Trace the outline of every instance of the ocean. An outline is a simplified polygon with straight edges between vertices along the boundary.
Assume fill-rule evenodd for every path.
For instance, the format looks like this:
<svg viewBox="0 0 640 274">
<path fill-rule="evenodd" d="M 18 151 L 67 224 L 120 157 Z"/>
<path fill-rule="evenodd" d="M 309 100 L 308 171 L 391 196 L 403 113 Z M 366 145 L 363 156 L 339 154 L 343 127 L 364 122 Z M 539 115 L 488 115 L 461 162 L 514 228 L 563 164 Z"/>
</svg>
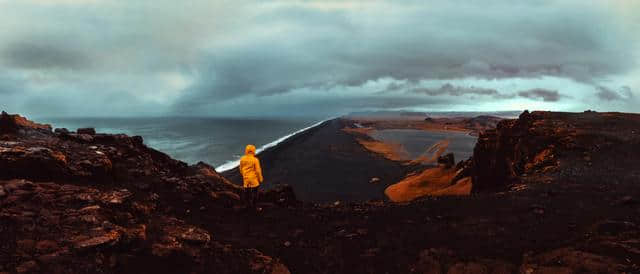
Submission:
<svg viewBox="0 0 640 274">
<path fill-rule="evenodd" d="M 66 128 L 74 131 L 78 128 L 87 127 L 94 127 L 98 133 L 123 133 L 129 135 L 138 135 L 142 136 L 146 145 L 163 152 L 176 159 L 192 164 L 202 161 L 214 166 L 218 172 L 233 168 L 238 160 L 244 153 L 244 149 L 247 144 L 253 144 L 258 148 L 258 152 L 269 146 L 273 146 L 287 137 L 299 131 L 307 128 L 326 119 L 314 118 L 249 119 L 241 118 L 227 118 L 155 117 L 153 118 L 38 118 L 37 121 L 50 124 L 55 128 Z"/>
</svg>

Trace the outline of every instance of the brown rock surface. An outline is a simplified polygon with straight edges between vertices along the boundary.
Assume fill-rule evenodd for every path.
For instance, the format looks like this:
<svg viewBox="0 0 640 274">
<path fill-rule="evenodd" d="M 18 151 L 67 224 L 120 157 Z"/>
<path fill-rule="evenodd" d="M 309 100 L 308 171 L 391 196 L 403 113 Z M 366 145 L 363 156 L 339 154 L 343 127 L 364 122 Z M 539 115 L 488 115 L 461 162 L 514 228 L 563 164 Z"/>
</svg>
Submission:
<svg viewBox="0 0 640 274">
<path fill-rule="evenodd" d="M 487 130 L 480 134 L 469 168 L 473 178 L 473 192 L 506 190 L 511 185 L 522 183 L 530 183 L 568 180 L 572 182 L 576 178 L 596 178 L 602 176 L 621 178 L 637 175 L 637 169 L 632 169 L 640 160 L 637 147 L 640 142 L 640 135 L 636 134 L 640 120 L 640 115 L 635 114 L 584 112 L 586 113 L 531 112 L 525 111 L 518 119 L 501 121 L 495 130 Z M 583 176 L 587 174 L 594 176 Z"/>
<path fill-rule="evenodd" d="M 634 197 L 640 197 L 639 142 L 640 115 L 595 113 L 576 114 L 535 112 L 519 121 L 507 121 L 479 147 L 473 161 L 457 165 L 463 180 L 469 176 L 482 179 L 475 194 L 462 197 L 429 197 L 402 204 L 394 204 L 379 200 L 355 203 L 346 201 L 317 204 L 297 202 L 290 187 L 282 186 L 260 196 L 263 211 L 244 210 L 239 187 L 230 183 L 206 164 L 188 166 L 144 145 L 141 138 L 96 133 L 91 143 L 37 128 L 23 127 L 2 135 L 2 151 L 24 151 L 19 153 L 0 153 L 0 266 L 0 272 L 83 273 L 452 273 L 638 273 L 640 269 L 640 205 Z M 53 174 L 39 170 L 51 170 L 39 158 L 62 166 L 61 172 Z M 361 187 L 377 185 L 368 182 L 376 174 L 364 174 Z M 348 137 L 344 137 L 340 151 L 349 151 Z M 312 144 L 319 144 L 330 133 L 324 132 Z M 30 148 L 37 148 L 32 156 L 25 152 Z M 491 181 L 486 178 L 502 178 L 506 181 Z M 339 131 L 342 127 L 338 121 L 334 128 Z M 300 140 L 288 146 L 293 150 Z M 306 167 L 306 173 L 319 168 Z M 64 155 L 64 162 L 55 152 Z"/>
<path fill-rule="evenodd" d="M 11 115 L 3 111 L 0 114 L 0 135 L 5 134 L 11 134 L 22 133 L 24 134 L 26 129 L 32 133 L 37 133 L 41 132 L 46 133 L 51 132 L 51 126 L 47 124 L 39 124 L 31 121 L 17 114 Z"/>
<path fill-rule="evenodd" d="M 231 211 L 227 203 L 242 204 L 238 195 L 239 188 L 222 177 L 211 167 L 203 163 L 190 167 L 144 145 L 141 138 L 97 133 L 84 129 L 76 137 L 63 132 L 53 133 L 48 125 L 38 125 L 19 116 L 2 113 L 0 120 L 3 135 L 0 144 L 0 271 L 24 273 L 38 272 L 47 273 L 149 273 L 207 272 L 207 269 L 218 269 L 217 273 L 249 273 L 257 261 L 268 258 L 267 262 L 262 262 L 260 270 L 287 270 L 278 260 L 258 252 L 245 254 L 245 249 L 223 244 L 212 239 L 212 234 L 199 223 L 196 209 L 204 207 L 215 212 Z M 209 193 L 215 192 L 236 198 L 223 202 L 211 199 Z M 82 135 L 90 135 L 90 143 Z"/>
</svg>

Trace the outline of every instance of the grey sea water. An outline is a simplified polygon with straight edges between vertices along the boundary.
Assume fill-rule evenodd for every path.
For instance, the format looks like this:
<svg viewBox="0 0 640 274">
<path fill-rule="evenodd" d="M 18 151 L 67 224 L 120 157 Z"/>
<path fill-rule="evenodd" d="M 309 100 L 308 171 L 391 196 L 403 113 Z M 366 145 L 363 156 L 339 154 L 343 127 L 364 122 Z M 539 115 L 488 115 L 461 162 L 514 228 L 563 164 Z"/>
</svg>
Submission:
<svg viewBox="0 0 640 274">
<path fill-rule="evenodd" d="M 308 127 L 324 119 L 318 118 L 290 118 L 274 119 L 214 118 L 164 117 L 162 118 L 38 118 L 37 121 L 51 124 L 55 128 L 65 128 L 72 130 L 83 127 L 95 127 L 97 132 L 106 133 L 122 133 L 130 135 L 139 135 L 143 137 L 145 144 L 168 154 L 174 158 L 192 164 L 202 161 L 206 162 L 217 168 L 225 164 L 238 159 L 244 152 L 245 144 L 253 144 L 259 148 L 266 145 L 274 145 L 274 142 L 301 129 Z"/>
</svg>

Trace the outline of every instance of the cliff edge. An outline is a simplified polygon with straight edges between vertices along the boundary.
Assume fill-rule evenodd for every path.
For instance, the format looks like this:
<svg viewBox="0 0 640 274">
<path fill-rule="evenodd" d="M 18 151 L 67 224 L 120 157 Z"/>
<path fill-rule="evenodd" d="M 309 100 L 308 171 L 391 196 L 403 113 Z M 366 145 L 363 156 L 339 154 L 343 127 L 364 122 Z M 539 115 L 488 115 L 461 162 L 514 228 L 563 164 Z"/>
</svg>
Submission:
<svg viewBox="0 0 640 274">
<path fill-rule="evenodd" d="M 466 164 L 466 169 L 460 173 L 471 175 L 473 179 L 473 192 L 502 191 L 521 186 L 544 183 L 583 184 L 599 184 L 608 186 L 625 181 L 636 181 L 640 175 L 640 171 L 637 167 L 640 162 L 640 115 L 623 113 L 599 113 L 591 111 L 580 113 L 570 113 L 535 111 L 530 113 L 526 110 L 516 119 L 500 121 L 495 129 L 482 132 L 474 149 L 473 157 Z"/>
<path fill-rule="evenodd" d="M 204 215 L 226 215 L 240 204 L 239 189 L 217 173 L 212 167 L 202 163 L 190 166 L 144 145 L 142 137 L 96 133 L 92 128 L 79 129 L 75 132 L 64 129 L 51 130 L 51 126 L 34 123 L 18 115 L 10 115 L 3 112 L 0 116 L 0 274 L 4 271 L 23 273 L 171 273 L 204 272 L 213 270 L 217 273 L 289 273 L 284 265 L 255 249 L 235 248 L 212 234 L 198 221 Z"/>
<path fill-rule="evenodd" d="M 639 143 L 640 115 L 619 113 L 584 113 L 524 112 L 519 119 L 500 122 L 496 131 L 482 133 L 472 159 L 455 165 L 459 176 L 473 178 L 474 192 L 471 196 L 424 197 L 402 205 L 382 201 L 318 203 L 298 202 L 290 187 L 282 186 L 262 194 L 259 203 L 265 210 L 258 212 L 245 210 L 237 187 L 204 163 L 190 166 L 144 145 L 142 137 L 96 133 L 90 128 L 71 131 L 34 123 L 15 115 L 1 114 L 0 122 L 0 273 L 372 273 L 640 273 L 640 196 Z M 299 140 L 287 144 L 294 153 Z M 344 149 L 337 155 L 351 161 Z M 316 142 L 335 140 L 330 138 L 316 138 Z M 350 175 L 338 173 L 332 179 Z M 358 187 L 372 186 L 369 182 Z"/>
</svg>

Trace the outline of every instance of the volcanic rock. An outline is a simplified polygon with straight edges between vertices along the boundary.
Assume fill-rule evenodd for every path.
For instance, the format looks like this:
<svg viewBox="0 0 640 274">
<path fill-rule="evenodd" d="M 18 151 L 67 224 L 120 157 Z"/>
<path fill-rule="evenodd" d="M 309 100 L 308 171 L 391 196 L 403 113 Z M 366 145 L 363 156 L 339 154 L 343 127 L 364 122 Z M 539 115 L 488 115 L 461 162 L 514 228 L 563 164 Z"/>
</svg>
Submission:
<svg viewBox="0 0 640 274">
<path fill-rule="evenodd" d="M 274 188 L 260 193 L 260 205 L 270 205 L 260 212 L 235 210 L 242 207 L 242 187 L 231 183 L 206 164 L 188 165 L 144 145 L 141 139 L 127 136 L 95 133 L 91 143 L 36 127 L 22 126 L 1 135 L 0 148 L 0 272 L 85 273 L 460 273 L 468 272 L 486 273 L 638 273 L 640 256 L 638 252 L 640 215 L 635 197 L 639 196 L 640 134 L 629 134 L 640 126 L 640 115 L 613 113 L 526 113 L 520 119 L 501 122 L 497 130 L 482 134 L 472 158 L 455 166 L 457 176 L 474 178 L 475 195 L 456 197 L 429 197 L 402 204 L 381 201 L 355 202 L 336 197 L 326 203 L 305 203 L 297 201 L 292 187 L 278 186 L 268 176 L 265 185 Z M 325 188 L 336 192 L 332 187 L 354 182 L 357 189 L 382 185 L 367 183 L 374 175 L 387 182 L 378 165 L 367 166 L 374 170 L 363 173 L 366 161 L 357 161 L 362 169 L 346 165 Z M 350 161 L 348 151 L 360 145 L 341 135 L 340 150 L 321 144 L 332 131 L 314 131 L 306 134 L 322 134 L 311 144 Z M 311 161 L 301 174 L 321 185 L 326 181 L 313 178 L 314 172 L 337 172 Z M 306 142 L 292 142 L 286 145 L 293 151 L 305 151 L 296 146 Z M 590 156 L 591 167 L 584 159 L 585 152 Z M 342 123 L 327 123 L 340 130 Z"/>
<path fill-rule="evenodd" d="M 112 245 L 116 244 L 120 238 L 120 234 L 116 231 L 112 231 L 103 235 L 80 241 L 73 244 L 76 249 L 83 250 L 99 247 L 99 246 Z"/>
<path fill-rule="evenodd" d="M 201 243 L 201 244 L 209 242 L 211 240 L 211 236 L 204 230 L 196 228 L 189 228 L 183 232 L 178 235 L 179 238 L 183 240 L 195 243 Z"/>
<path fill-rule="evenodd" d="M 100 200 L 105 204 L 116 205 L 121 204 L 129 198 L 132 194 L 131 192 L 130 192 L 126 189 L 120 189 L 122 190 L 117 190 L 106 193 L 101 196 Z"/>
<path fill-rule="evenodd" d="M 626 206 L 639 204 L 638 200 L 636 198 L 627 195 L 614 202 L 612 205 L 621 206 Z M 1 197 L 1 193 L 0 195 Z"/>
<path fill-rule="evenodd" d="M 56 128 L 54 131 L 54 133 L 62 135 L 65 135 L 70 133 L 68 129 L 66 128 Z"/>
<path fill-rule="evenodd" d="M 298 204 L 298 201 L 294 192 L 293 188 L 289 185 L 279 184 L 270 189 L 262 194 L 261 200 L 266 202 L 270 202 L 275 203 L 282 206 L 289 206 Z"/>
<path fill-rule="evenodd" d="M 573 249 L 574 248 L 563 248 L 544 253 L 531 257 L 525 256 L 523 264 L 520 269 L 520 273 L 608 273 L 620 273 L 624 272 L 624 268 L 619 264 L 615 258 L 607 257 Z"/>
<path fill-rule="evenodd" d="M 42 254 L 42 253 L 46 253 L 54 251 L 58 249 L 58 245 L 55 241 L 49 240 L 42 240 L 42 241 L 37 242 L 35 247 L 38 252 Z"/>
<path fill-rule="evenodd" d="M 76 134 L 80 134 L 95 135 L 96 133 L 96 132 L 94 128 L 78 128 L 76 132 L 78 133 Z"/>
<path fill-rule="evenodd" d="M 574 178 L 578 175 L 568 173 L 582 166 L 588 166 L 587 171 L 598 172 L 604 168 L 592 168 L 591 165 L 608 166 L 612 164 L 611 160 L 596 162 L 594 158 L 603 159 L 621 158 L 619 154 L 631 154 L 623 150 L 618 152 L 620 148 L 633 146 L 638 143 L 638 138 L 624 133 L 629 131 L 637 125 L 638 119 L 635 115 L 590 112 L 586 113 L 531 112 L 525 111 L 516 120 L 504 120 L 498 123 L 496 129 L 482 132 L 475 147 L 473 156 L 464 172 L 473 175 L 473 192 L 499 191 L 507 189 L 509 185 L 525 182 L 557 181 L 561 178 Z M 624 157 L 625 166 L 634 162 L 638 157 L 631 155 Z M 593 154 L 587 160 L 582 156 L 586 153 Z M 558 169 L 565 170 L 561 174 Z"/>
<path fill-rule="evenodd" d="M 209 215 L 226 215 L 227 203 L 239 204 L 241 187 L 232 184 L 204 163 L 192 167 L 144 145 L 142 137 L 121 135 L 99 134 L 83 128 L 77 133 L 51 132 L 50 126 L 36 124 L 19 116 L 5 114 L 0 116 L 3 138 L 0 147 L 0 265 L 2 270 L 14 270 L 18 272 L 80 273 L 158 272 L 162 273 L 191 272 L 207 272 L 206 269 L 219 269 L 218 273 L 250 273 L 255 257 L 241 255 L 245 250 L 214 242 L 211 238 L 209 230 L 182 219 L 186 210 L 196 219 Z M 287 270 L 277 259 L 269 257 L 269 262 L 262 263 L 261 270 Z M 272 192 L 264 199 L 292 199 L 286 190 Z M 228 201 L 212 200 L 209 193 L 216 193 Z M 192 205 L 181 202 L 188 196 Z M 205 207 L 206 211 L 192 210 Z M 234 267 L 226 267 L 231 261 Z"/>
<path fill-rule="evenodd" d="M 41 133 L 50 133 L 52 129 L 50 125 L 46 124 L 41 124 L 35 123 L 26 119 L 26 118 L 19 115 L 10 115 L 3 110 L 0 114 L 0 135 L 5 134 L 32 133 L 30 134 Z"/>
<path fill-rule="evenodd" d="M 443 165 L 444 165 L 445 168 L 450 168 L 454 166 L 455 165 L 455 161 L 454 154 L 452 153 L 447 153 L 447 154 L 440 156 L 437 159 L 437 163 Z"/>
<path fill-rule="evenodd" d="M 19 273 L 31 273 L 35 272 L 39 270 L 37 263 L 35 261 L 31 260 L 23 263 L 16 267 L 16 272 Z"/>
<path fill-rule="evenodd" d="M 227 203 L 233 203 L 241 200 L 240 195 L 236 193 L 229 191 L 220 191 L 218 192 L 211 192 L 211 197 L 216 200 L 221 199 Z"/>
<path fill-rule="evenodd" d="M 21 178 L 26 178 L 38 180 L 49 180 L 52 178 L 64 178 L 67 174 L 67 159 L 64 153 L 46 147 L 38 146 L 25 147 L 17 144 L 10 146 L 0 146 L 0 179 Z"/>
<path fill-rule="evenodd" d="M 442 273 L 442 267 L 439 261 L 430 254 L 429 250 L 424 250 L 426 251 L 421 252 L 418 260 L 412 268 L 413 272 L 417 273 L 434 274 L 438 274 Z"/>
<path fill-rule="evenodd" d="M 457 263 L 449 268 L 447 272 L 447 274 L 487 274 L 491 273 L 487 267 L 483 265 L 478 263 L 471 262 L 469 263 Z"/>
</svg>

